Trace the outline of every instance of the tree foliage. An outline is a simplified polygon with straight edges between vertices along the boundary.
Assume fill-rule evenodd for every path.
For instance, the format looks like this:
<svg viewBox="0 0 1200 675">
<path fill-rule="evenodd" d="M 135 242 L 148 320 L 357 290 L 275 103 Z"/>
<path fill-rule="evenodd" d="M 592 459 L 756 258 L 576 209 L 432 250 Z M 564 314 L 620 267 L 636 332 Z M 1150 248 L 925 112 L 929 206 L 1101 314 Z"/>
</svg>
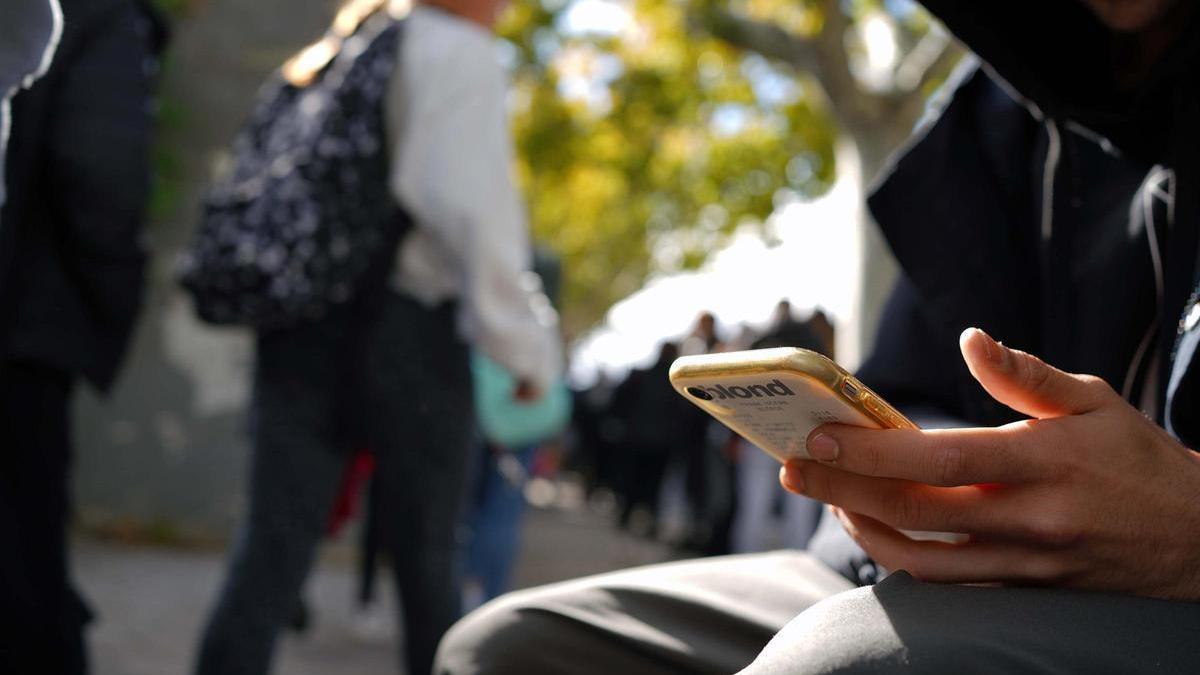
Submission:
<svg viewBox="0 0 1200 675">
<path fill-rule="evenodd" d="M 562 255 L 566 280 L 563 303 L 568 334 L 577 334 L 597 321 L 614 301 L 637 289 L 651 272 L 696 267 L 737 225 L 761 223 L 782 199 L 821 194 L 832 181 L 835 126 L 820 98 L 806 94 L 806 84 L 761 57 L 735 48 L 695 24 L 691 6 L 668 0 L 637 0 L 625 6 L 630 21 L 616 31 L 581 31 L 572 24 L 571 5 L 523 0 L 512 8 L 501 30 L 512 46 L 514 69 L 512 102 L 520 184 L 526 192 L 535 237 Z"/>
<path fill-rule="evenodd" d="M 562 255 L 566 277 L 564 312 L 569 335 L 595 324 L 614 301 L 637 289 L 650 273 L 696 267 L 738 226 L 760 224 L 784 200 L 820 195 L 834 180 L 833 146 L 840 135 L 854 139 L 866 174 L 874 173 L 889 150 L 903 140 L 923 110 L 925 96 L 944 76 L 959 53 L 910 0 L 516 0 L 500 30 L 511 46 L 514 73 L 513 108 L 521 187 L 526 191 L 535 237 Z M 884 29 L 896 55 L 880 67 L 869 55 L 869 31 Z M 609 13 L 598 31 L 571 15 L 586 6 Z"/>
<path fill-rule="evenodd" d="M 710 32 L 735 45 L 785 63 L 820 90 L 838 127 L 838 135 L 857 153 L 857 185 L 865 185 L 876 176 L 889 154 L 905 140 L 925 110 L 927 96 L 943 81 L 962 54 L 961 48 L 911 0 L 805 0 L 799 4 L 788 0 L 694 0 L 700 3 L 699 16 Z M 866 348 L 896 275 L 896 264 L 877 229 L 873 227 L 864 208 L 847 221 L 859 231 L 861 246 L 855 261 L 858 283 L 856 304 L 857 318 L 851 336 L 858 352 Z"/>
</svg>

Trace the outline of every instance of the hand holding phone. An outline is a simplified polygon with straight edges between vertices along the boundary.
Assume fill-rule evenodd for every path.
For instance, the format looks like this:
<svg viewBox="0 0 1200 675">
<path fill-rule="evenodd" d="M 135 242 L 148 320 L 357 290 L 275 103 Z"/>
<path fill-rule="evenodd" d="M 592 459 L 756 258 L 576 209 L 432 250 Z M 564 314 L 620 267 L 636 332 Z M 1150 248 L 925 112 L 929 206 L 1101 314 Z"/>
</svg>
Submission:
<svg viewBox="0 0 1200 675">
<path fill-rule="evenodd" d="M 919 428 L 878 395 L 827 357 L 813 351 L 796 348 L 776 348 L 682 357 L 673 363 L 669 376 L 676 391 L 783 464 L 793 459 L 812 459 L 807 452 L 807 440 L 812 431 L 823 424 L 834 423 L 877 429 L 914 429 Z M 965 534 L 905 530 L 910 538 L 953 542 L 965 541 Z"/>
</svg>

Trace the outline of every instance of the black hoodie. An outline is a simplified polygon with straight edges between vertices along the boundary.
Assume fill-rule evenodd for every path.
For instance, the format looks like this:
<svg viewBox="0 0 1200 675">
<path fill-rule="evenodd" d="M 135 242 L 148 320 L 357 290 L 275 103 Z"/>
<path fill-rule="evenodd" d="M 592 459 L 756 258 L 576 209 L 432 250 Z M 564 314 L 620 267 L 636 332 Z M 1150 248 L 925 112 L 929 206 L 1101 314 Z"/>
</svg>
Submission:
<svg viewBox="0 0 1200 675">
<path fill-rule="evenodd" d="M 145 255 L 140 242 L 144 208 L 149 188 L 150 111 L 153 57 L 166 40 L 164 26 L 141 0 L 61 0 L 65 31 L 48 74 L 12 100 L 12 134 L 7 161 L 10 192 L 0 218 L 0 360 L 29 361 L 84 377 L 102 391 L 110 387 L 127 346 L 141 301 Z"/>
<path fill-rule="evenodd" d="M 1177 328 L 1190 308 L 1189 295 L 1195 284 L 1200 196 L 1200 78 L 1200 43 L 1194 21 L 1138 87 L 1126 90 L 1117 86 L 1111 66 L 1112 34 L 1077 0 L 974 1 L 926 0 L 924 4 L 987 64 L 983 69 L 965 67 L 947 87 L 953 92 L 937 120 L 921 132 L 897 160 L 869 201 L 905 272 L 885 313 L 875 352 L 862 369 L 864 379 L 906 404 L 933 404 L 974 424 L 997 424 L 1013 417 L 975 385 L 957 353 L 957 333 L 973 324 L 1066 370 L 1098 374 L 1136 403 L 1144 402 L 1179 435 L 1194 439 L 1187 371 L 1191 358 Z"/>
</svg>

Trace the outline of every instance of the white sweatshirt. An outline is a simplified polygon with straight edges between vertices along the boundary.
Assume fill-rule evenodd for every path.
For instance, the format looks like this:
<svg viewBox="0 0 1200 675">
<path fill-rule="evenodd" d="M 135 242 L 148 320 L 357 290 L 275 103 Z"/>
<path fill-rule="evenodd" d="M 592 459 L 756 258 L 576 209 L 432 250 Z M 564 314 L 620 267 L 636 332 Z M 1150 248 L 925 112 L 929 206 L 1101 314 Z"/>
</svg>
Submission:
<svg viewBox="0 0 1200 675">
<path fill-rule="evenodd" d="M 511 175 L 513 154 L 506 115 L 506 76 L 499 64 L 493 35 L 475 24 L 435 8 L 417 5 L 407 20 L 400 43 L 399 62 L 387 98 L 388 131 L 394 148 L 391 182 L 393 193 L 416 222 L 399 249 L 394 288 L 431 306 L 456 297 L 459 301 L 458 329 L 462 338 L 494 359 L 519 379 L 526 379 L 544 391 L 560 372 L 562 359 L 556 315 L 530 270 L 531 252 L 525 214 Z"/>
</svg>

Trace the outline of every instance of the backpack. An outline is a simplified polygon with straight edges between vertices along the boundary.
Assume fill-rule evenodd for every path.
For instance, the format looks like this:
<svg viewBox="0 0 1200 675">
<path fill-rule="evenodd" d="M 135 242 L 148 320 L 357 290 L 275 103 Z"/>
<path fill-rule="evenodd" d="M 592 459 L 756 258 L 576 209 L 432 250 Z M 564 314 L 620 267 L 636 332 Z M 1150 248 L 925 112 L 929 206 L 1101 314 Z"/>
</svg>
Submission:
<svg viewBox="0 0 1200 675">
<path fill-rule="evenodd" d="M 389 190 L 390 161 L 386 138 L 384 102 L 395 63 L 402 22 L 381 11 L 365 18 L 343 40 L 331 35 L 317 45 L 332 43 L 336 51 L 304 86 L 290 83 L 282 71 L 268 82 L 251 117 L 234 142 L 232 172 L 212 186 L 203 202 L 201 222 L 189 247 L 180 255 L 179 281 L 192 296 L 198 316 L 211 324 L 246 325 L 260 330 L 282 328 L 319 318 L 384 283 L 400 239 L 411 223 Z"/>
</svg>

